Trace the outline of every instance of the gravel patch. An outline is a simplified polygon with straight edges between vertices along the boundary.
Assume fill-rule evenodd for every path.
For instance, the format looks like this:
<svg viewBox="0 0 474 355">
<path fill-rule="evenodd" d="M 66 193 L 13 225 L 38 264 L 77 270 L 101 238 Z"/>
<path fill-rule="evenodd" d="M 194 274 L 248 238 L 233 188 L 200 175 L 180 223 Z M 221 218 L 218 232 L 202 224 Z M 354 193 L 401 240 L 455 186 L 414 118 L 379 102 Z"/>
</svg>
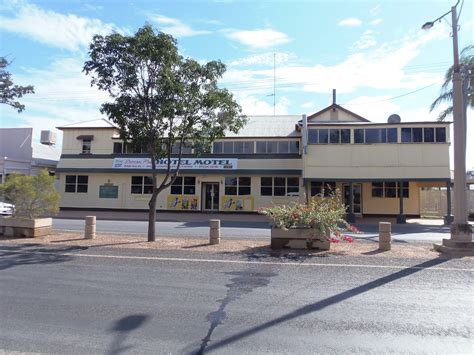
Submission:
<svg viewBox="0 0 474 355">
<path fill-rule="evenodd" d="M 36 238 L 10 238 L 0 237 L 0 243 L 17 244 L 34 244 L 59 245 L 89 247 L 126 248 L 166 250 L 182 250 L 198 252 L 247 253 L 251 252 L 268 253 L 272 252 L 268 241 L 240 240 L 228 240 L 222 239 L 219 245 L 209 245 L 206 240 L 186 237 L 182 238 L 158 236 L 156 242 L 146 242 L 146 235 L 98 234 L 94 240 L 85 240 L 82 233 L 68 232 L 55 232 L 48 236 Z M 440 254 L 432 249 L 432 245 L 427 243 L 392 244 L 392 250 L 383 252 L 378 250 L 378 243 L 356 241 L 352 243 L 341 242 L 331 244 L 331 251 L 315 251 L 301 250 L 297 252 L 307 255 L 330 256 L 328 255 L 400 258 L 416 258 L 429 259 L 438 257 Z"/>
</svg>

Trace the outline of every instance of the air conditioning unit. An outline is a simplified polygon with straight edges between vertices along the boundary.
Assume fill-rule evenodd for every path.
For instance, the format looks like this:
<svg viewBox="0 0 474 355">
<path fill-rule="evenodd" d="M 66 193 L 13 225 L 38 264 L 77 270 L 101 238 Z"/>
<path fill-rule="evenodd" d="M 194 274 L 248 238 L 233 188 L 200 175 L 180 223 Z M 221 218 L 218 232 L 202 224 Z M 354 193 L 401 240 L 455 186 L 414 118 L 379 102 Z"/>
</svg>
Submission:
<svg viewBox="0 0 474 355">
<path fill-rule="evenodd" d="M 44 131 L 41 131 L 41 144 L 48 145 L 55 145 L 56 143 L 56 138 L 57 134 L 55 132 L 48 130 Z"/>
</svg>

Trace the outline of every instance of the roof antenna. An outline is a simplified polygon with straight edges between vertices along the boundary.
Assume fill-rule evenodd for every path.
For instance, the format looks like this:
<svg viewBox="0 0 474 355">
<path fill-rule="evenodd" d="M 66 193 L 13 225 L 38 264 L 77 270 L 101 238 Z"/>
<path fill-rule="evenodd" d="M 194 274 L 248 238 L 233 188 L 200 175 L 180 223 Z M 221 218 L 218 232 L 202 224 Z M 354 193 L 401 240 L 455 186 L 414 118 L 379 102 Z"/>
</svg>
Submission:
<svg viewBox="0 0 474 355">
<path fill-rule="evenodd" d="M 336 89 L 333 89 L 332 92 L 333 100 L 332 104 L 335 105 L 336 103 Z"/>
<path fill-rule="evenodd" d="M 274 74 L 273 93 L 274 101 L 273 105 L 274 111 L 274 115 L 275 117 L 276 109 L 276 53 L 274 53 Z"/>
</svg>

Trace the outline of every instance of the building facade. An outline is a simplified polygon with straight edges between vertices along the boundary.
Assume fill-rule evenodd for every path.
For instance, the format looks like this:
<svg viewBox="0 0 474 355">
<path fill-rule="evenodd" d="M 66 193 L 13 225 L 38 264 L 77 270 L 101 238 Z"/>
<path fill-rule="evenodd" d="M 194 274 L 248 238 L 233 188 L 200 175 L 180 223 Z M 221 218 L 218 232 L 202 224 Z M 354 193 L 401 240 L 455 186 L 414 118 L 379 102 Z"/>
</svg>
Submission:
<svg viewBox="0 0 474 355">
<path fill-rule="evenodd" d="M 348 208 L 348 217 L 368 215 L 396 215 L 402 223 L 406 215 L 420 216 L 420 189 L 429 186 L 450 187 L 449 152 L 449 122 L 417 122 L 403 123 L 394 118 L 387 123 L 374 123 L 334 103 L 327 108 L 309 116 L 248 116 L 248 124 L 237 134 L 230 134 L 214 143 L 211 153 L 196 156 L 187 150 L 183 156 L 179 176 L 173 185 L 158 196 L 157 209 L 168 210 L 254 212 L 259 208 L 273 204 L 287 204 L 293 201 L 303 201 L 311 196 L 330 194 L 332 190 L 339 189 Z M 59 127 L 63 132 L 63 150 L 57 170 L 62 198 L 61 207 L 67 208 L 146 209 L 151 190 L 150 163 L 145 154 L 131 151 L 125 142 L 120 141 L 117 128 L 105 119 Z M 165 161 L 159 161 L 158 165 L 164 167 Z"/>
</svg>

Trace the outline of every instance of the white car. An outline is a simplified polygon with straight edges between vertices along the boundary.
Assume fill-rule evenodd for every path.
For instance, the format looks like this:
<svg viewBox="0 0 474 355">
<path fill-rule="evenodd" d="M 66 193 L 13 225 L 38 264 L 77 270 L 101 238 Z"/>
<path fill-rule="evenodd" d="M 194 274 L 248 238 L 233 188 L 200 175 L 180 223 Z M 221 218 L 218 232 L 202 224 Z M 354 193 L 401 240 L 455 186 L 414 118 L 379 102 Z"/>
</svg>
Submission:
<svg viewBox="0 0 474 355">
<path fill-rule="evenodd" d="M 8 203 L 4 202 L 0 202 L 0 215 L 12 215 L 14 211 L 15 207 L 13 204 Z"/>
</svg>

